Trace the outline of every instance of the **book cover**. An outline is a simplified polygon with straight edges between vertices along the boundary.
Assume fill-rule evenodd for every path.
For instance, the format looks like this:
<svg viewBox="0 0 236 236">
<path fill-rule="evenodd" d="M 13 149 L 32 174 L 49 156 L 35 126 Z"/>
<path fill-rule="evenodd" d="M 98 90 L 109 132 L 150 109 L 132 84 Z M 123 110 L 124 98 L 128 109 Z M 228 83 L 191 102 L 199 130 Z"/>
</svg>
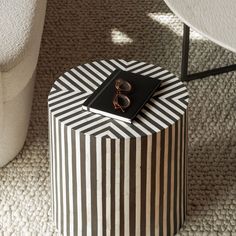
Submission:
<svg viewBox="0 0 236 236">
<path fill-rule="evenodd" d="M 130 72 L 119 70 L 121 69 L 116 69 L 94 92 L 87 100 L 83 103 L 82 108 L 89 111 L 119 120 L 130 123 L 132 123 L 132 121 L 141 109 L 152 96 L 153 94 L 161 84 L 161 81 L 157 79 Z"/>
</svg>

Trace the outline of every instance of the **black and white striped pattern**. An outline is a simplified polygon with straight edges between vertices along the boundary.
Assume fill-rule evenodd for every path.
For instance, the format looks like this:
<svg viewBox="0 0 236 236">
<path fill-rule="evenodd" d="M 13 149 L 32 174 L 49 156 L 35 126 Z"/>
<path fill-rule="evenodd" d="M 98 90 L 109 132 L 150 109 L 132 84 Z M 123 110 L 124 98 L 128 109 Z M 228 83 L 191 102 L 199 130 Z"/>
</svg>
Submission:
<svg viewBox="0 0 236 236">
<path fill-rule="evenodd" d="M 174 75 L 159 67 L 142 62 L 118 60 L 102 61 L 82 65 L 67 72 L 55 82 L 48 98 L 50 138 L 53 215 L 57 228 L 65 235 L 91 235 L 132 236 L 161 235 L 165 236 L 174 235 L 184 221 L 186 213 L 186 158 L 187 116 L 188 94 L 185 86 Z M 81 109 L 81 105 L 86 99 L 117 67 L 131 72 L 158 78 L 163 81 L 161 87 L 144 107 L 132 124 L 120 122 Z"/>
</svg>

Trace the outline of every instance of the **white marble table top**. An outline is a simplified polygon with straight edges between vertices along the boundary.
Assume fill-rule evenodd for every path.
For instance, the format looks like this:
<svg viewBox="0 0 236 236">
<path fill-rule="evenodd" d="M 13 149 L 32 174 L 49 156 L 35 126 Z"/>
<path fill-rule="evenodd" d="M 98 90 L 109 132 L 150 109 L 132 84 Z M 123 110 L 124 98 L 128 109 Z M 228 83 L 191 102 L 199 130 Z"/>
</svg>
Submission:
<svg viewBox="0 0 236 236">
<path fill-rule="evenodd" d="M 217 44 L 234 52 L 236 52 L 236 0 L 164 0 L 171 10 L 187 25 L 193 29 Z"/>
</svg>

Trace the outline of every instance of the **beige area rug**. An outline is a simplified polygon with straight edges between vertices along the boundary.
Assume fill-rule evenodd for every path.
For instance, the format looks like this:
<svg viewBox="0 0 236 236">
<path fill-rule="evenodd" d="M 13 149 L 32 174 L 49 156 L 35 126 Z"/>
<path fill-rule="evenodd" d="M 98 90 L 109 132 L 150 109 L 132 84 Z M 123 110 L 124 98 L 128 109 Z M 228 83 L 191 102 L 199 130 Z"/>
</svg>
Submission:
<svg viewBox="0 0 236 236">
<path fill-rule="evenodd" d="M 0 170 L 0 231 L 15 235 L 24 235 L 28 232 L 43 235 L 57 235 L 51 219 L 51 203 L 48 143 L 47 108 L 47 95 L 54 80 L 66 70 L 79 64 L 101 59 L 122 58 L 127 60 L 132 59 L 158 64 L 179 75 L 180 67 L 182 24 L 170 11 L 165 4 L 156 0 L 139 1 L 103 0 L 105 1 L 48 0 L 46 20 L 39 61 L 32 116 L 27 139 L 22 152 L 8 165 Z M 236 73 L 231 73 L 187 83 L 190 96 L 189 113 L 188 168 L 188 217 L 178 235 L 233 235 L 236 230 Z M 220 65 L 230 64 L 236 61 L 236 56 L 192 32 L 190 66 L 190 71 L 193 72 Z"/>
</svg>

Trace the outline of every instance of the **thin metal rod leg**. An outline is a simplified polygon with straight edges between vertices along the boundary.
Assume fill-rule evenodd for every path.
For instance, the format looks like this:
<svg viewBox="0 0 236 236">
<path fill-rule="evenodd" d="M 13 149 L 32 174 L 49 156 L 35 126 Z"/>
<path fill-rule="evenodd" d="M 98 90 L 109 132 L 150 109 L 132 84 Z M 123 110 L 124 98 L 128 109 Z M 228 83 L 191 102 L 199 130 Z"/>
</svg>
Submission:
<svg viewBox="0 0 236 236">
<path fill-rule="evenodd" d="M 188 68 L 188 64 L 189 48 L 189 37 L 190 31 L 189 27 L 185 24 L 183 24 L 183 34 L 182 51 L 182 56 L 181 73 L 181 79 L 182 81 L 186 81 L 187 80 Z"/>
</svg>

